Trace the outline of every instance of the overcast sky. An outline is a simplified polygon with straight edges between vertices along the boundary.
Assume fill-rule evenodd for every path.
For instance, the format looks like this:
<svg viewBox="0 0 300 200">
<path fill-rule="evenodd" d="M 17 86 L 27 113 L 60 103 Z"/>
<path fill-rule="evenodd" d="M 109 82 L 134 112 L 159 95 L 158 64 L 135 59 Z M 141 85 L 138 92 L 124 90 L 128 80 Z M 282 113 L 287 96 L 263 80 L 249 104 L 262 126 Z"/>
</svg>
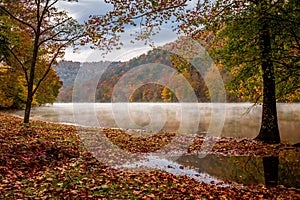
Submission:
<svg viewBox="0 0 300 200">
<path fill-rule="evenodd" d="M 134 32 L 138 29 L 130 29 L 125 32 L 122 36 L 122 41 L 124 45 L 120 50 L 116 50 L 111 53 L 107 55 L 103 58 L 100 51 L 90 49 L 89 47 L 82 47 L 78 53 L 73 53 L 73 49 L 67 49 L 65 56 L 65 60 L 70 60 L 74 61 L 87 62 L 104 60 L 113 61 L 125 61 L 137 56 L 150 50 L 149 45 L 144 45 L 144 42 L 140 41 L 133 44 L 130 42 L 133 38 L 129 35 Z M 80 0 L 77 2 L 59 1 L 57 5 L 62 8 L 68 11 L 70 15 L 82 23 L 87 20 L 90 15 L 95 15 L 104 14 L 112 7 L 104 2 L 104 0 Z M 160 46 L 166 43 L 176 40 L 177 36 L 169 27 L 171 26 L 166 24 L 162 29 L 161 33 L 152 38 L 156 46 Z"/>
</svg>

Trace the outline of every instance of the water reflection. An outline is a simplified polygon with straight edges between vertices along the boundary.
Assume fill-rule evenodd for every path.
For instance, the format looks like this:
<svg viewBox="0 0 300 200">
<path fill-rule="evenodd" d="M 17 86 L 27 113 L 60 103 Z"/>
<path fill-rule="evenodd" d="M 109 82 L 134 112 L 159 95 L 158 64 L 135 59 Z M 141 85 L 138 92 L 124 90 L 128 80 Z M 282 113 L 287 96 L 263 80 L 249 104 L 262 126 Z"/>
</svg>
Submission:
<svg viewBox="0 0 300 200">
<path fill-rule="evenodd" d="M 208 155 L 201 159 L 196 155 L 186 155 L 177 160 L 177 162 L 185 166 L 189 166 L 196 169 L 201 173 L 207 173 L 211 175 L 219 178 L 223 180 L 232 181 L 239 183 L 248 184 L 266 184 L 267 186 L 284 185 L 287 187 L 293 187 L 300 188 L 300 167 L 299 163 L 300 159 L 300 154 L 299 150 L 287 150 L 280 152 L 278 156 L 268 157 L 259 157 L 237 156 Z"/>
<path fill-rule="evenodd" d="M 264 174 L 265 182 L 266 186 L 274 186 L 278 185 L 278 175 L 279 157 L 277 156 L 271 156 L 269 157 L 263 157 L 263 162 Z"/>
</svg>

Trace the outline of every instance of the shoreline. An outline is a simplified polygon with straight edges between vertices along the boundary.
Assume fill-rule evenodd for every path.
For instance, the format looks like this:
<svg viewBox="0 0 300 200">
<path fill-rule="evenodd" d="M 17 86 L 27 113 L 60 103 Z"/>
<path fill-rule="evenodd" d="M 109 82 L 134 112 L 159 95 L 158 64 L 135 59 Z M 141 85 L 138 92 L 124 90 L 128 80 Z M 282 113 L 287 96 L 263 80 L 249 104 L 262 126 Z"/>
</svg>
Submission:
<svg viewBox="0 0 300 200">
<path fill-rule="evenodd" d="M 233 137 L 216 137 L 201 135 L 197 135 L 199 136 L 195 136 L 194 141 L 191 145 L 189 149 L 190 153 L 199 151 L 199 146 L 206 140 L 215 140 L 217 144 L 222 144 L 208 153 L 210 154 L 221 154 L 226 156 L 230 156 L 230 150 L 235 149 L 239 149 L 242 151 L 248 151 L 243 147 L 251 145 L 255 146 L 259 146 L 255 149 L 259 149 L 258 147 L 262 147 L 265 149 L 261 149 L 258 152 L 246 153 L 246 155 L 255 156 L 271 156 L 275 155 L 269 152 L 275 151 L 275 154 L 278 154 L 278 151 L 285 149 L 298 149 L 298 143 L 294 144 L 287 142 L 282 142 L 278 144 L 266 144 L 248 137 L 237 138 Z M 55 122 L 43 121 L 36 119 L 30 119 L 30 122 L 43 123 L 56 125 L 61 126 L 70 126 L 76 128 L 78 133 L 78 130 L 83 130 L 88 129 L 105 131 L 106 130 L 115 130 L 120 131 L 120 134 L 128 135 L 128 133 L 134 137 L 138 136 L 147 137 L 150 135 L 153 135 L 153 132 L 148 132 L 142 129 L 130 129 L 114 127 L 95 127 L 80 125 L 69 123 L 63 123 Z M 0 110 L 0 115 L 7 115 L 21 119 L 23 119 L 23 117 L 19 115 L 12 113 L 16 110 L 10 111 L 4 111 Z M 167 135 L 170 134 L 175 134 L 181 136 L 190 136 L 187 134 L 183 134 L 170 131 L 160 131 L 157 133 L 163 133 Z M 234 145 L 230 148 L 225 151 L 221 150 L 231 145 Z M 236 154 L 236 156 L 240 156 L 245 155 L 240 152 L 240 154 Z M 261 154 L 264 150 L 267 154 L 265 154 Z M 145 133 L 145 136 L 142 136 L 141 133 Z"/>
<path fill-rule="evenodd" d="M 88 126 L 99 126 L 108 128 L 115 127 L 143 129 L 175 131 L 182 125 L 183 129 L 180 129 L 182 133 L 192 133 L 198 129 L 199 132 L 204 132 L 208 130 L 216 132 L 214 135 L 228 137 L 245 138 L 255 138 L 260 129 L 260 110 L 257 106 L 249 112 L 248 107 L 252 105 L 248 103 L 230 104 L 229 103 L 225 113 L 223 106 L 216 106 L 216 114 L 211 113 L 212 109 L 200 103 L 196 110 L 194 106 L 183 105 L 182 109 L 178 104 L 161 104 L 157 105 L 153 104 L 140 103 L 134 104 L 128 108 L 130 112 L 123 109 L 119 109 L 118 105 L 114 108 L 106 103 L 92 104 L 88 103 L 84 103 L 80 106 L 75 108 L 71 103 L 64 104 L 56 103 L 53 106 L 39 107 L 34 108 L 31 113 L 31 117 L 43 121 L 51 121 L 57 123 L 63 122 L 66 124 Z M 278 110 L 279 127 L 281 135 L 282 142 L 300 143 L 300 135 L 297 133 L 300 128 L 300 105 L 295 107 L 289 104 L 279 107 Z M 18 111 L 17 114 L 23 116 L 22 111 Z M 219 112 L 224 115 L 219 116 Z M 248 114 L 244 113 L 248 110 Z"/>
</svg>

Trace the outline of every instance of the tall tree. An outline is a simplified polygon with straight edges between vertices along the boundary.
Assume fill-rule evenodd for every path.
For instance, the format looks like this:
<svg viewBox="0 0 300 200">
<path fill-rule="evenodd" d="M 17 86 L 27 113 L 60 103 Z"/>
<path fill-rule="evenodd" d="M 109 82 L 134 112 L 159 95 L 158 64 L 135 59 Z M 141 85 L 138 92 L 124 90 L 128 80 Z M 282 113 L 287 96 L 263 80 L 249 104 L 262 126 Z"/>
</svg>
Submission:
<svg viewBox="0 0 300 200">
<path fill-rule="evenodd" d="M 235 80 L 249 85 L 250 92 L 246 91 L 246 96 L 258 99 L 263 95 L 262 123 L 257 139 L 270 143 L 280 143 L 276 106 L 276 90 L 284 92 L 279 96 L 283 98 L 283 93 L 288 94 L 294 93 L 299 94 L 299 10 L 299 1 L 295 0 L 288 1 L 284 0 L 218 0 L 214 1 L 204 0 L 195 1 L 181 0 L 164 0 L 154 1 L 150 0 L 118 1 L 107 0 L 106 2 L 113 4 L 114 9 L 103 16 L 94 17 L 89 20 L 88 32 L 90 36 L 89 40 L 102 49 L 109 45 L 113 46 L 121 44 L 119 40 L 120 33 L 124 32 L 126 24 L 141 27 L 141 31 L 137 38 L 144 39 L 156 33 L 165 21 L 174 21 L 174 30 L 180 30 L 200 41 L 209 49 L 214 49 L 214 56 L 217 62 L 227 67 L 234 75 Z M 286 89 L 282 88 L 284 82 L 288 82 L 290 87 Z M 246 80 L 252 80 L 251 84 Z M 239 85 L 236 81 L 233 85 Z M 262 80 L 260 84 L 257 80 Z M 255 95 L 251 94 L 255 90 Z"/>
<path fill-rule="evenodd" d="M 4 43 L 6 52 L 9 52 L 11 61 L 20 67 L 26 80 L 27 95 L 24 119 L 24 123 L 29 123 L 30 113 L 34 96 L 41 84 L 46 78 L 58 58 L 63 57 L 65 48 L 79 44 L 79 39 L 84 36 L 83 30 L 84 30 L 83 26 L 79 24 L 63 10 L 59 10 L 56 6 L 58 0 L 1 0 L 0 5 L 0 10 L 1 16 L 5 16 L 12 24 L 10 29 L 5 29 L 0 31 L 22 32 L 24 39 L 26 36 L 26 45 L 21 44 L 14 40 L 13 35 L 0 33 L 6 36 L 9 43 Z M 1 24 L 5 24 L 7 21 L 1 21 Z M 36 76 L 38 72 L 40 76 Z M 36 71 L 39 67 L 39 72 Z"/>
<path fill-rule="evenodd" d="M 223 5 L 213 9 L 213 13 L 223 13 L 221 17 L 214 18 L 214 22 L 210 24 L 212 29 L 215 29 L 216 37 L 216 42 L 223 48 L 215 48 L 219 62 L 227 66 L 229 70 L 233 72 L 234 78 L 231 84 L 238 87 L 245 97 L 251 97 L 253 101 L 258 102 L 262 97 L 262 118 L 260 131 L 256 139 L 270 143 L 280 143 L 280 137 L 278 125 L 276 102 L 276 91 L 277 93 L 277 99 L 286 99 L 286 95 L 291 93 L 295 96 L 299 95 L 299 42 L 300 33 L 299 24 L 299 4 L 294 1 L 279 1 L 261 0 L 259 1 L 232 1 L 233 5 L 225 1 L 218 3 Z M 226 12 L 222 9 L 227 7 L 231 6 Z M 285 87 L 287 85 L 291 86 L 289 88 Z"/>
</svg>

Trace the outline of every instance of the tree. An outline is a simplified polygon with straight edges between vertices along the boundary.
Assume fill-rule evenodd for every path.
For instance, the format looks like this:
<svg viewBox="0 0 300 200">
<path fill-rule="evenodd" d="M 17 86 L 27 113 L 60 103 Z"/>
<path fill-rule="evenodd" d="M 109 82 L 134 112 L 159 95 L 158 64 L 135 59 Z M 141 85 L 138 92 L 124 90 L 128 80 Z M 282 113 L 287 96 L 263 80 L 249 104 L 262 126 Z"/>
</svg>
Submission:
<svg viewBox="0 0 300 200">
<path fill-rule="evenodd" d="M 2 0 L 0 3 L 0 10 L 1 16 L 5 16 L 7 20 L 11 23 L 11 27 L 8 29 L 1 30 L 1 35 L 6 37 L 5 52 L 9 52 L 9 56 L 7 61 L 22 69 L 26 82 L 27 95 L 24 119 L 24 123 L 29 123 L 30 113 L 34 96 L 40 87 L 42 82 L 46 79 L 57 59 L 63 56 L 65 49 L 69 46 L 74 46 L 79 44 L 79 39 L 84 37 L 83 26 L 78 24 L 73 18 L 68 16 L 66 12 L 54 7 L 58 0 L 13 0 Z M 22 37 L 27 44 L 21 43 L 15 40 L 14 35 L 15 32 L 23 33 Z M 1 24 L 5 24 L 7 21 L 1 21 Z"/>
<path fill-rule="evenodd" d="M 170 1 L 170 0 L 149 1 L 139 0 L 124 2 L 107 0 L 115 8 L 104 16 L 94 17 L 89 20 L 88 32 L 90 36 L 89 40 L 102 49 L 109 44 L 120 45 L 119 36 L 125 29 L 125 23 L 135 26 L 140 25 L 141 31 L 137 38 L 147 38 L 156 33 L 165 21 L 171 21 L 175 23 L 174 30 L 181 31 L 200 41 L 212 52 L 217 62 L 226 66 L 235 75 L 233 79 L 249 84 L 251 91 L 257 91 L 254 96 L 247 90 L 244 96 L 259 98 L 263 95 L 262 121 L 260 131 L 256 139 L 271 143 L 280 143 L 280 137 L 278 127 L 276 105 L 276 89 L 284 91 L 285 95 L 292 93 L 299 94 L 299 9 L 299 1 L 293 0 L 289 1 L 281 0 L 276 1 L 268 0 L 250 0 L 246 1 L 236 0 L 219 0 L 212 2 L 208 0 L 193 2 L 185 0 Z M 275 86 L 282 86 L 286 80 L 290 86 L 287 90 Z M 253 80 L 250 85 L 246 80 Z M 259 84 L 255 78 L 263 82 Z M 235 85 L 239 84 L 233 81 Z"/>
<path fill-rule="evenodd" d="M 1 85 L 0 89 L 2 94 L 0 98 L 1 103 L 0 108 L 11 108 L 20 109 L 25 107 L 26 103 L 26 80 L 24 74 L 22 70 L 11 56 L 6 48 L 3 48 L 4 44 L 0 50 L 2 57 L 3 62 L 2 62 L 0 67 Z M 58 91 L 62 84 L 59 77 L 56 74 L 53 68 L 51 68 L 48 74 L 46 79 L 40 85 L 39 89 L 33 97 L 32 105 L 40 105 L 46 103 L 53 103 L 58 95 Z M 7 28 L 6 31 L 1 32 L 1 36 L 9 45 L 8 40 L 11 43 L 15 42 L 14 48 L 18 50 L 18 54 L 26 55 L 30 48 L 30 41 L 24 32 L 15 30 L 9 32 Z M 38 79 L 42 77 L 45 71 L 43 67 L 47 64 L 39 63 L 36 68 L 36 73 L 34 83 L 36 86 Z M 12 30 L 10 25 L 9 27 L 6 23 L 6 26 Z M 10 20 L 4 20 L 8 22 Z"/>
<path fill-rule="evenodd" d="M 269 143 L 280 143 L 280 136 L 278 126 L 276 103 L 276 90 L 278 99 L 286 99 L 285 95 L 292 93 L 295 96 L 299 95 L 299 42 L 300 33 L 299 24 L 299 4 L 294 1 L 276 1 L 263 0 L 259 1 L 233 1 L 232 8 L 226 12 L 218 8 L 213 12 L 218 13 L 222 12 L 223 15 L 215 20 L 211 25 L 215 26 L 216 40 L 223 47 L 215 49 L 217 57 L 220 63 L 226 65 L 230 71 L 234 72 L 234 78 L 231 84 L 238 87 L 245 97 L 249 97 L 256 102 L 262 97 L 262 119 L 260 131 L 256 139 Z M 230 6 L 229 2 L 223 2 L 222 9 Z M 290 84 L 291 87 L 286 88 L 284 84 Z M 217 21 L 221 26 L 216 25 Z M 233 89 L 238 89 L 234 86 Z"/>
</svg>

